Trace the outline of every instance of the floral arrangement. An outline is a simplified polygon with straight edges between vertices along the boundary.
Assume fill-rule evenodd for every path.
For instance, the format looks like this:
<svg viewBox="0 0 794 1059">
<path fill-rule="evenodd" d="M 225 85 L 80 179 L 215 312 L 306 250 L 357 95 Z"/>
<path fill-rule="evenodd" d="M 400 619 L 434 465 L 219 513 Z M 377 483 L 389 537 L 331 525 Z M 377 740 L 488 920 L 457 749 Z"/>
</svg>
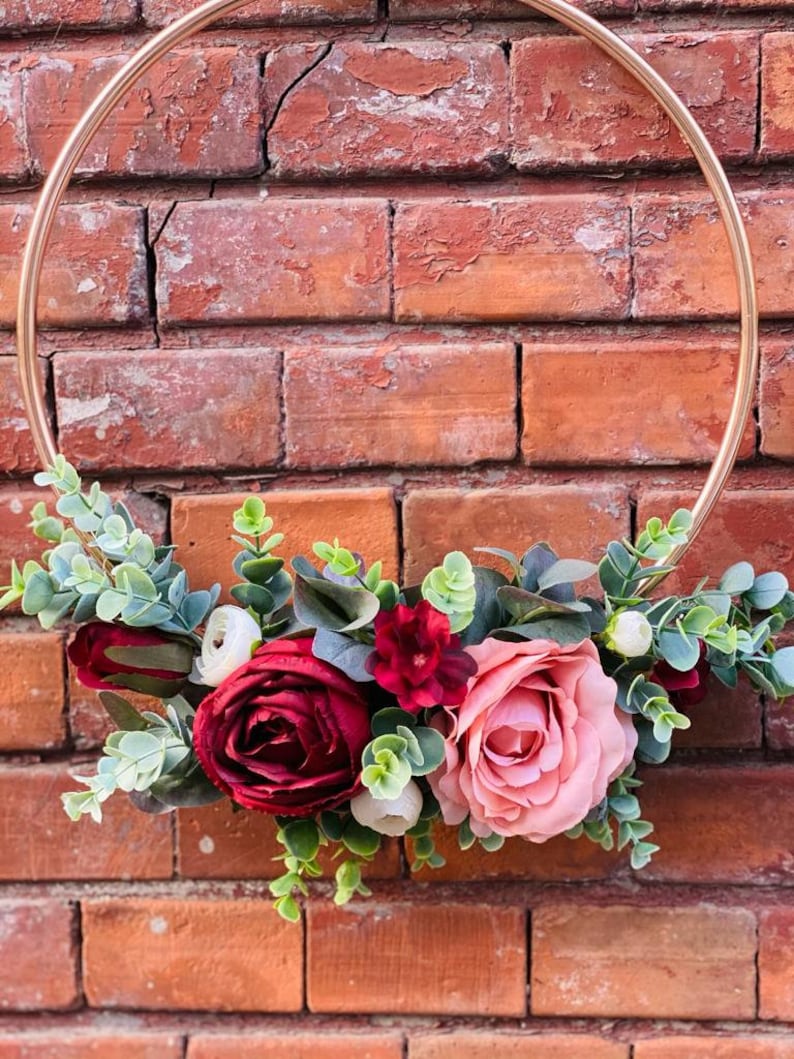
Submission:
<svg viewBox="0 0 794 1059">
<path fill-rule="evenodd" d="M 737 562 L 714 585 L 703 579 L 689 595 L 647 599 L 644 591 L 673 569 L 665 562 L 687 538 L 692 515 L 679 509 L 667 523 L 652 518 L 635 543 L 612 541 L 598 564 L 558 557 L 546 543 L 535 544 L 520 558 L 500 549 L 478 549 L 497 558 L 505 571 L 474 565 L 455 550 L 418 585 L 401 587 L 340 542 L 314 544 L 314 559 L 293 558 L 291 576 L 275 551 L 283 541 L 259 496 L 250 496 L 234 515 L 234 605 L 218 606 L 219 586 L 193 592 L 171 546 L 157 546 L 95 482 L 86 493 L 76 470 L 61 456 L 35 482 L 55 490 L 57 518 L 40 502 L 32 511 L 32 531 L 50 545 L 41 560 L 13 566 L 0 608 L 17 602 L 46 629 L 67 618 L 79 626 L 67 652 L 82 684 L 95 689 L 118 729 L 108 737 L 95 775 L 75 778 L 87 789 L 62 796 L 69 817 L 102 819 L 102 804 L 116 791 L 126 792 L 139 809 L 158 813 L 228 797 L 238 807 L 275 816 L 285 872 L 270 885 L 279 913 L 292 921 L 300 916 L 297 898 L 321 872 L 317 859 L 321 846 L 334 846 L 342 858 L 335 874 L 337 904 L 368 892 L 360 871 L 386 836 L 408 836 L 414 869 L 443 865 L 432 836 L 437 823 L 456 828 L 459 846 L 498 850 L 510 836 L 541 843 L 554 836 L 585 837 L 608 849 L 630 847 L 631 865 L 640 870 L 657 850 L 637 798 L 636 762 L 663 763 L 675 730 L 689 727 L 688 712 L 701 701 L 712 678 L 733 689 L 742 672 L 756 688 L 778 699 L 794 692 L 794 647 L 775 648 L 773 639 L 794 616 L 794 595 L 780 572 L 756 574 L 749 562 Z M 140 712 L 123 696 L 129 689 L 158 699 L 161 708 Z"/>
</svg>

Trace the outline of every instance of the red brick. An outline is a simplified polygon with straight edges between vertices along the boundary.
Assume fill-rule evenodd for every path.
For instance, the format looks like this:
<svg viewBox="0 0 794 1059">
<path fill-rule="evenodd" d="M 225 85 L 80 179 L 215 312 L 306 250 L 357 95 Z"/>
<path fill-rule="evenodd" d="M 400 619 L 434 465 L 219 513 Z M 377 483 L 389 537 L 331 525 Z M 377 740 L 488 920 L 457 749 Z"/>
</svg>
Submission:
<svg viewBox="0 0 794 1059">
<path fill-rule="evenodd" d="M 290 466 L 339 467 L 367 464 L 449 464 L 458 466 L 488 460 L 513 458 L 516 447 L 515 404 L 516 400 L 515 349 L 513 344 L 455 344 L 451 346 L 406 346 L 388 351 L 307 349 L 287 354 L 285 364 L 286 454 Z"/>
<path fill-rule="evenodd" d="M 764 726 L 768 745 L 771 749 L 778 750 L 794 749 L 794 710 L 789 699 L 782 702 L 767 701 L 764 714 Z"/>
<path fill-rule="evenodd" d="M 283 864 L 273 859 L 283 853 L 283 847 L 276 842 L 274 817 L 262 813 L 233 810 L 230 801 L 224 800 L 207 807 L 181 810 L 176 817 L 179 874 L 195 878 L 244 878 L 267 879 L 283 874 Z M 396 842 L 385 838 L 383 848 L 372 864 L 365 867 L 364 874 L 368 879 L 398 878 L 402 871 L 399 847 Z M 326 878 L 332 878 L 338 864 L 332 860 L 327 848 L 319 856 Z"/>
<path fill-rule="evenodd" d="M 514 160 L 520 170 L 554 166 L 601 166 L 679 161 L 692 158 L 691 150 L 651 95 L 594 44 L 576 37 L 541 37 L 516 41 L 512 49 Z M 725 158 L 745 158 L 754 153 L 758 62 L 757 34 L 682 33 L 628 38 L 631 46 L 653 65 L 690 108 L 718 154 Z"/>
<path fill-rule="evenodd" d="M 73 327 L 89 324 L 123 324 L 142 323 L 148 319 L 148 299 L 143 210 L 132 207 L 89 203 L 61 207 L 56 218 L 53 239 L 45 257 L 39 303 L 40 323 L 53 326 Z M 19 264 L 33 211 L 29 205 L 0 205 L 0 326 L 10 327 L 15 322 Z"/>
<path fill-rule="evenodd" d="M 413 877 L 423 884 L 452 881 L 465 882 L 496 879 L 501 880 L 513 879 L 529 882 L 564 882 L 606 878 L 626 866 L 626 857 L 606 852 L 585 838 L 573 841 L 562 836 L 541 844 L 510 838 L 498 852 L 487 853 L 478 843 L 467 851 L 461 851 L 458 844 L 457 829 L 438 825 L 434 835 L 436 847 L 446 860 L 445 866 L 438 869 L 426 868 Z"/>
<path fill-rule="evenodd" d="M 794 344 L 783 338 L 765 340 L 762 350 L 759 413 L 761 432 L 761 451 L 764 455 L 786 460 L 794 460 L 794 427 L 790 411 L 794 397 Z"/>
<path fill-rule="evenodd" d="M 509 489 L 458 490 L 454 489 L 415 489 L 408 492 L 403 506 L 406 578 L 408 582 L 422 578 L 452 548 L 467 552 L 476 563 L 504 568 L 502 562 L 472 551 L 477 546 L 492 546 L 510 549 L 520 555 L 535 542 L 546 539 L 562 557 L 600 557 L 609 540 L 623 537 L 628 531 L 628 497 L 623 487 L 595 483 L 588 486 L 525 487 Z"/>
<path fill-rule="evenodd" d="M 146 897 L 86 901 L 83 905 L 83 950 L 85 991 L 89 1006 L 175 1010 L 252 1011 L 299 1011 L 302 1004 L 303 928 L 280 919 L 265 896 L 252 899 L 171 900 Z"/>
<path fill-rule="evenodd" d="M 0 64 L 0 180 L 21 180 L 27 175 L 29 168 L 29 153 L 23 115 L 22 77 L 19 71 L 19 59 L 4 59 Z M 5 14 L 3 20 L 6 24 Z"/>
<path fill-rule="evenodd" d="M 50 510 L 54 510 L 54 504 L 50 502 L 52 495 L 49 491 L 33 488 L 21 488 L 17 483 L 0 489 L 0 583 L 8 586 L 11 559 L 16 559 L 20 564 L 25 560 L 32 558 L 38 559 L 45 547 L 45 541 L 35 538 L 29 526 L 31 510 L 36 503 L 43 500 L 49 503 Z"/>
<path fill-rule="evenodd" d="M 760 920 L 760 943 L 758 964 L 760 980 L 759 1003 L 759 1018 L 791 1022 L 794 1018 L 794 908 L 780 908 L 762 913 Z"/>
<path fill-rule="evenodd" d="M 521 1033 L 455 1030 L 448 1032 L 423 1036 L 417 1035 L 409 1038 L 409 1059 L 581 1059 L 585 1055 L 592 1059 L 629 1059 L 629 1045 L 581 1033 L 555 1034 Z"/>
<path fill-rule="evenodd" d="M 780 32 L 764 34 L 761 45 L 762 79 L 761 110 L 761 132 L 760 145 L 762 153 L 768 157 L 791 155 L 794 151 L 794 93 L 792 89 L 792 75 L 794 71 L 794 33 Z"/>
<path fill-rule="evenodd" d="M 215 350 L 204 352 L 187 350 L 162 352 L 64 354 L 55 357 L 55 395 L 61 448 L 84 469 L 135 468 L 186 468 L 231 469 L 276 465 L 280 455 L 280 355 L 266 350 Z"/>
<path fill-rule="evenodd" d="M 680 1059 L 684 1056 L 688 1059 L 794 1059 L 794 1040 L 758 1034 L 753 1037 L 729 1036 L 673 1036 L 652 1040 L 637 1040 L 634 1044 L 633 1059 Z"/>
<path fill-rule="evenodd" d="M 66 1009 L 77 1004 L 79 995 L 77 979 L 77 957 L 74 934 L 76 926 L 74 905 L 62 901 L 43 899 L 36 901 L 0 900 L 0 1010 Z"/>
<path fill-rule="evenodd" d="M 453 2 L 446 0 L 390 0 L 389 9 L 389 17 L 394 21 L 453 19 L 524 18 L 536 18 L 537 14 L 528 1 L 516 0 L 457 0 Z M 633 0 L 591 0 L 576 5 L 594 13 L 601 15 L 618 11 L 633 11 Z"/>
<path fill-rule="evenodd" d="M 3 674 L 2 690 L 0 690 L 0 712 L 3 722 L 0 732 L 0 750 L 47 749 L 61 745 L 65 737 L 64 696 L 64 664 L 62 635 L 36 631 L 27 624 L 25 628 L 0 629 L 0 670 Z"/>
<path fill-rule="evenodd" d="M 738 295 L 726 236 L 714 205 L 708 200 L 686 194 L 675 196 L 642 195 L 635 199 L 633 237 L 635 264 L 634 314 L 641 318 L 710 317 L 732 316 L 738 312 Z M 755 191 L 737 195 L 747 227 L 756 269 L 760 310 L 763 315 L 779 317 L 794 314 L 794 260 L 789 249 L 794 239 L 794 194 L 788 191 Z"/>
<path fill-rule="evenodd" d="M 652 839 L 662 848 L 642 874 L 643 879 L 660 879 L 668 881 L 746 884 L 792 883 L 794 877 L 794 768 L 785 766 L 701 766 L 690 767 L 643 768 L 641 774 L 645 784 L 639 793 L 645 819 L 653 821 L 656 830 Z"/>
<path fill-rule="evenodd" d="M 24 1032 L 7 1037 L 0 1036 L 0 1059 L 181 1059 L 183 1052 L 181 1039 L 177 1035 L 152 1032 L 127 1032 L 122 1030 L 105 1032 L 69 1028 L 31 1033 Z"/>
<path fill-rule="evenodd" d="M 388 217 L 385 203 L 342 200 L 221 201 L 178 204 L 157 243 L 158 278 L 157 285 L 161 319 L 168 324 L 225 322 L 249 323 L 283 319 L 381 319 L 389 314 L 388 251 Z"/>
<path fill-rule="evenodd" d="M 786 529 L 794 513 L 794 491 L 737 489 L 725 492 L 709 518 L 701 534 L 687 552 L 678 571 L 663 582 L 665 592 L 688 591 L 702 576 L 718 579 L 731 564 L 744 559 L 751 562 L 758 573 L 779 569 L 794 582 L 794 542 Z M 693 507 L 697 494 L 692 490 L 642 489 L 639 497 L 638 524 L 642 528 L 651 516 L 667 518 L 679 507 Z"/>
<path fill-rule="evenodd" d="M 623 319 L 629 312 L 628 210 L 619 202 L 602 197 L 562 195 L 465 202 L 435 201 L 398 206 L 395 218 L 395 311 L 398 320 L 461 320 L 503 321 L 535 319 Z"/>
<path fill-rule="evenodd" d="M 124 794 L 119 793 L 105 803 L 101 827 L 86 818 L 72 824 L 63 811 L 59 795 L 64 791 L 85 789 L 70 776 L 71 771 L 88 775 L 95 769 L 92 762 L 69 765 L 0 766 L 0 844 L 4 852 L 0 865 L 0 879 L 11 881 L 49 879 L 164 879 L 172 875 L 171 819 L 169 815 L 151 816 L 135 809 Z"/>
<path fill-rule="evenodd" d="M 505 54 L 498 44 L 452 44 L 424 41 L 407 44 L 338 43 L 285 97 L 268 135 L 268 155 L 276 175 L 307 178 L 415 173 L 444 174 L 486 172 L 503 169 L 507 164 L 508 114 L 508 69 Z"/>
<path fill-rule="evenodd" d="M 308 1004 L 313 1012 L 444 1014 L 523 1016 L 525 1012 L 526 970 L 525 920 L 523 910 L 513 907 L 457 904 L 378 904 L 373 901 L 337 908 L 326 902 L 311 902 L 308 907 Z M 432 959 L 415 959 L 418 944 Z M 483 959 L 482 953 L 499 955 L 499 959 Z"/>
<path fill-rule="evenodd" d="M 96 690 L 84 687 L 78 680 L 74 666 L 67 665 L 69 688 L 68 692 L 69 712 L 69 728 L 77 750 L 82 750 L 100 747 L 104 742 L 108 734 L 116 728 L 103 706 Z M 124 697 L 140 711 L 158 709 L 159 700 L 130 691 L 125 691 Z"/>
<path fill-rule="evenodd" d="M 39 469 L 39 461 L 31 438 L 28 421 L 21 394 L 16 359 L 9 357 L 0 357 L 0 466 L 3 472 L 11 474 L 25 474 Z M 41 361 L 41 375 L 45 378 L 47 371 L 47 361 Z"/>
<path fill-rule="evenodd" d="M 579 905 L 543 907 L 532 914 L 532 1015 L 680 1018 L 693 1019 L 753 1019 L 755 1010 L 755 920 L 750 911 L 703 906 L 675 909 L 622 906 L 602 907 Z"/>
<path fill-rule="evenodd" d="M 522 399 L 525 425 L 522 446 L 525 457 L 530 464 L 607 464 L 699 462 L 711 461 L 718 447 L 730 409 L 736 360 L 736 344 L 697 336 L 690 339 L 618 339 L 560 344 L 527 343 L 524 350 Z M 755 423 L 749 418 L 739 457 L 751 458 L 754 452 Z M 653 415 L 649 415 L 647 405 L 636 397 L 641 392 L 654 394 Z"/>
<path fill-rule="evenodd" d="M 262 494 L 269 516 L 275 520 L 275 531 L 286 533 L 286 539 L 277 552 L 288 559 L 299 554 L 311 556 L 314 541 L 337 537 L 362 553 L 370 564 L 378 559 L 384 561 L 384 577 L 396 577 L 398 567 L 396 511 L 391 490 L 384 488 L 330 489 L 276 491 Z M 227 588 L 237 580 L 231 570 L 231 563 L 239 547 L 229 540 L 233 511 L 245 500 L 245 494 L 227 494 L 220 496 L 175 496 L 172 509 L 172 540 L 179 547 L 178 557 L 188 570 L 192 585 L 197 588 L 219 581 Z"/>
<path fill-rule="evenodd" d="M 47 28 L 98 27 L 124 26 L 133 23 L 137 17 L 137 0 L 5 0 L 3 7 L 3 28 L 9 29 L 34 31 Z"/>
<path fill-rule="evenodd" d="M 259 102 L 259 79 L 256 57 L 227 47 L 171 53 L 137 83 L 101 130 L 81 160 L 77 172 L 125 176 L 158 175 L 205 177 L 255 174 L 263 169 L 261 108 Z M 31 56 L 26 73 L 25 110 L 32 161 L 39 172 L 49 170 L 74 124 L 128 57 L 123 54 L 100 55 L 70 52 Z"/>
<path fill-rule="evenodd" d="M 692 723 L 689 729 L 675 732 L 674 747 L 699 748 L 758 748 L 762 741 L 762 710 L 759 695 L 744 678 L 736 690 L 727 689 L 716 678 L 711 680 L 705 700 L 686 711 Z"/>
<path fill-rule="evenodd" d="M 403 1053 L 401 1036 L 391 1033 L 332 1033 L 327 1030 L 321 1033 L 304 1032 L 298 1029 L 276 1035 L 258 1034 L 245 1036 L 193 1035 L 188 1046 L 187 1059 L 297 1059 L 302 1056 L 318 1059 L 401 1059 Z"/>
<path fill-rule="evenodd" d="M 302 24 L 374 20 L 376 16 L 376 0 L 295 0 L 261 0 L 257 3 L 252 3 L 224 21 L 240 25 L 256 25 L 277 23 Z M 195 8 L 194 0 L 143 0 L 142 13 L 147 24 L 157 26 L 170 22 Z"/>
</svg>

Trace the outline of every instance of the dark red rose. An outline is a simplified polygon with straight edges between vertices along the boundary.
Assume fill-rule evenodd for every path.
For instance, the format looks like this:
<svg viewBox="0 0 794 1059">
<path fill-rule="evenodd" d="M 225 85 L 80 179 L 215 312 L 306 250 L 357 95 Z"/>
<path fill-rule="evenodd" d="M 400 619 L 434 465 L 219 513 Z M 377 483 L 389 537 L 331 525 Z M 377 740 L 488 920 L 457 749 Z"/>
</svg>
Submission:
<svg viewBox="0 0 794 1059">
<path fill-rule="evenodd" d="M 706 696 L 709 687 L 710 667 L 706 659 L 706 647 L 701 642 L 701 653 L 698 662 L 692 669 L 682 672 L 675 669 L 664 661 L 658 661 L 652 672 L 652 680 L 666 689 L 672 705 L 678 708 L 684 708 L 699 704 Z"/>
<path fill-rule="evenodd" d="M 76 668 L 78 680 L 86 687 L 102 690 L 134 690 L 147 694 L 165 698 L 177 694 L 185 683 L 193 663 L 193 649 L 189 644 L 150 629 L 139 629 L 96 621 L 80 627 L 67 652 L 69 659 Z"/>
<path fill-rule="evenodd" d="M 371 736 L 369 708 L 358 685 L 337 668 L 313 656 L 311 637 L 268 642 L 199 704 L 194 723 L 194 747 L 204 770 L 212 782 L 239 804 L 250 809 L 280 815 L 304 817 L 341 805 L 360 790 L 361 755 Z"/>
<path fill-rule="evenodd" d="M 421 709 L 438 705 L 459 705 L 466 696 L 468 679 L 476 673 L 477 665 L 470 655 L 460 648 L 460 637 L 451 634 L 449 618 L 437 610 L 425 599 L 412 608 L 398 603 L 391 611 L 381 611 L 374 620 L 375 636 L 375 651 L 367 661 L 367 668 L 381 687 L 395 695 L 401 707 L 411 713 L 418 713 Z"/>
</svg>

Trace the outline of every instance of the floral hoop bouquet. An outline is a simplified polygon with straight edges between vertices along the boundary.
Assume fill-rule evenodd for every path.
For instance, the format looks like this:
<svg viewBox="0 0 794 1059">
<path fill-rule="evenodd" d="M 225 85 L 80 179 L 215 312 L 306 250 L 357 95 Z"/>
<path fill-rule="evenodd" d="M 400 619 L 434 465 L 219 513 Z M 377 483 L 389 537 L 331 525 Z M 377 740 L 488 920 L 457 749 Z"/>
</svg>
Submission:
<svg viewBox="0 0 794 1059">
<path fill-rule="evenodd" d="M 632 867 L 641 869 L 659 848 L 649 840 L 654 825 L 641 818 L 636 762 L 663 763 L 674 731 L 690 726 L 687 711 L 703 698 L 710 678 L 732 689 L 743 671 L 756 688 L 778 699 L 794 692 L 794 646 L 776 650 L 773 639 L 794 615 L 794 598 L 782 573 L 756 574 L 748 562 L 737 562 L 713 586 L 703 579 L 689 595 L 647 600 L 640 591 L 672 570 L 665 560 L 686 540 L 692 516 L 678 510 L 667 524 L 652 518 L 636 543 L 612 541 L 598 564 L 558 558 L 546 543 L 535 544 L 520 558 L 500 549 L 480 548 L 501 561 L 505 572 L 473 564 L 454 550 L 419 585 L 401 587 L 340 542 L 314 544 L 314 561 L 294 557 L 291 576 L 274 552 L 283 542 L 259 497 L 252 495 L 234 515 L 236 605 L 217 606 L 219 586 L 193 592 L 171 546 L 158 547 L 96 483 L 85 493 L 78 472 L 61 456 L 35 481 L 57 492 L 57 518 L 37 503 L 31 521 L 35 534 L 52 545 L 39 562 L 14 565 L 0 608 L 17 601 L 46 628 L 68 617 L 79 626 L 68 653 L 82 683 L 97 690 L 117 729 L 107 740 L 95 776 L 78 777 L 87 790 L 62 796 L 69 817 L 102 820 L 102 804 L 116 791 L 127 792 L 138 809 L 156 813 L 228 798 L 239 807 L 275 816 L 286 872 L 271 884 L 277 910 L 288 920 L 300 917 L 296 894 L 307 893 L 306 879 L 322 874 L 316 859 L 321 846 L 336 846 L 343 858 L 335 874 L 337 904 L 366 893 L 360 866 L 376 854 L 383 836 L 409 836 L 414 869 L 444 864 L 432 841 L 437 823 L 456 828 L 460 846 L 497 850 L 510 836 L 541 843 L 554 836 L 586 837 L 607 849 L 630 847 Z M 162 710 L 141 713 L 123 697 L 127 688 L 160 699 Z"/>
</svg>

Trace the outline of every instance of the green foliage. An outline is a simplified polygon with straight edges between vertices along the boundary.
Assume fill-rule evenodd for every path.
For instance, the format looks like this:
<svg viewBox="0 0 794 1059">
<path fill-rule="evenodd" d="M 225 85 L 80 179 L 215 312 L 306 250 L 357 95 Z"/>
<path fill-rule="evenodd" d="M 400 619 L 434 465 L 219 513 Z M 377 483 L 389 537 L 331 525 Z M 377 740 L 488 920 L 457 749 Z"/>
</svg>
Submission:
<svg viewBox="0 0 794 1059">
<path fill-rule="evenodd" d="M 419 725 L 416 717 L 398 708 L 389 707 L 376 713 L 372 721 L 372 728 L 375 738 L 365 747 L 362 757 L 362 782 L 376 799 L 392 800 L 398 797 L 412 778 L 426 775 L 438 768 L 444 758 L 444 739 L 438 731 Z"/>
<path fill-rule="evenodd" d="M 465 629 L 472 621 L 477 599 L 475 574 L 471 563 L 465 554 L 458 551 L 447 553 L 441 565 L 431 570 L 425 578 L 421 587 L 422 596 L 438 610 L 449 617 L 451 632 L 458 633 Z"/>
<path fill-rule="evenodd" d="M 248 611 L 259 625 L 263 642 L 272 639 L 287 632 L 293 622 L 292 610 L 287 605 L 293 589 L 292 577 L 284 570 L 285 560 L 270 553 L 284 541 L 284 534 L 271 532 L 275 523 L 266 513 L 266 505 L 259 496 L 251 495 L 233 515 L 233 527 L 237 533 L 231 537 L 242 549 L 233 559 L 233 570 L 243 581 L 231 587 L 231 594 L 236 603 Z"/>
<path fill-rule="evenodd" d="M 436 850 L 433 835 L 433 820 L 420 818 L 419 822 L 407 832 L 407 851 L 409 855 L 411 872 L 416 873 L 426 866 L 432 869 L 442 868 L 446 862 L 442 855 Z"/>
</svg>

